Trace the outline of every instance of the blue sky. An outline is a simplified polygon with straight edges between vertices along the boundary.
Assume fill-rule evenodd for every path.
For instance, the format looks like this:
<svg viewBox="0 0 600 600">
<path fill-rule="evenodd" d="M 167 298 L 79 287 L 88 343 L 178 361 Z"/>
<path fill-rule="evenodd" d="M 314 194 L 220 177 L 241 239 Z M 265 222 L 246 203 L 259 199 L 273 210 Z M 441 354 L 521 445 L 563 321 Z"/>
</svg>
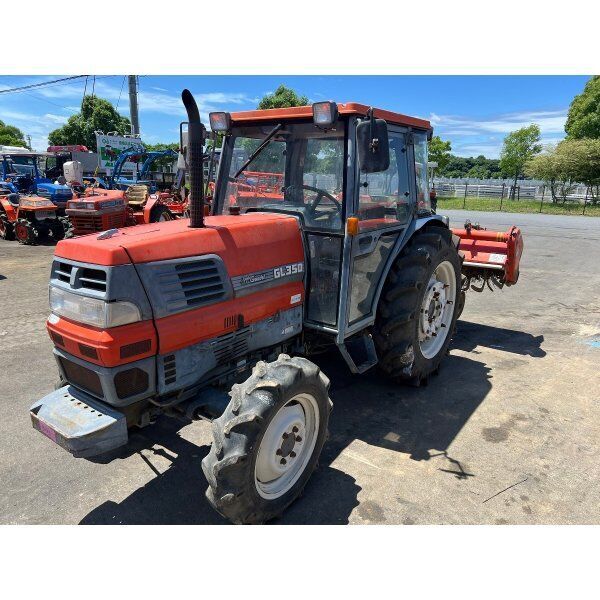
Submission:
<svg viewBox="0 0 600 600">
<path fill-rule="evenodd" d="M 255 108 L 261 97 L 282 83 L 309 97 L 311 101 L 329 99 L 341 102 L 356 101 L 431 120 L 436 134 L 451 141 L 453 153 L 462 156 L 484 155 L 490 158 L 498 157 L 504 135 L 520 127 L 534 122 L 540 126 L 544 143 L 555 143 L 564 137 L 564 124 L 569 105 L 574 96 L 582 91 L 589 76 L 155 76 L 140 76 L 140 120 L 143 140 L 149 143 L 177 141 L 179 123 L 185 116 L 179 94 L 185 86 L 195 94 L 204 121 L 211 110 L 242 110 Z M 17 126 L 32 138 L 32 145 L 39 150 L 45 149 L 48 132 L 64 123 L 69 116 L 77 111 L 83 94 L 85 80 L 78 80 L 16 93 L 0 94 L 0 120 Z M 111 76 L 103 75 L 96 78 L 95 93 L 117 104 L 119 112 L 128 116 L 127 83 L 122 75 Z M 65 77 L 64 76 L 0 76 L 0 90 Z M 91 92 L 91 77 L 87 89 Z"/>
</svg>

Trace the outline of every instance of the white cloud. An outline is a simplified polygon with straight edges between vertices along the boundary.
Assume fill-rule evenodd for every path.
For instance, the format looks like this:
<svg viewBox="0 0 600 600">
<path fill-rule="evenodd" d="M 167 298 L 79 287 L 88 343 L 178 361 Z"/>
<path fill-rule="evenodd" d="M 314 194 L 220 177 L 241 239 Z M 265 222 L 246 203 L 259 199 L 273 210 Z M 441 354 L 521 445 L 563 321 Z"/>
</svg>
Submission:
<svg viewBox="0 0 600 600">
<path fill-rule="evenodd" d="M 498 133 L 505 134 L 534 123 L 539 126 L 542 134 L 563 133 L 567 115 L 567 109 L 551 111 L 528 111 L 502 114 L 490 119 L 476 119 L 463 116 L 430 114 L 430 120 L 434 126 L 442 129 L 446 135 L 476 135 L 484 133 Z"/>
</svg>

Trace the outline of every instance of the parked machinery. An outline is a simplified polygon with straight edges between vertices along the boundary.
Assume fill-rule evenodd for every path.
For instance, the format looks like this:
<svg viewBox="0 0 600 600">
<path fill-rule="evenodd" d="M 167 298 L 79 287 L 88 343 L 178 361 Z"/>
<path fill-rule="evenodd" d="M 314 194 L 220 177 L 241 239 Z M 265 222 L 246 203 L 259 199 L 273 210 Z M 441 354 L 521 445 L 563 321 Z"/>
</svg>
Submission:
<svg viewBox="0 0 600 600">
<path fill-rule="evenodd" d="M 50 236 L 56 241 L 63 239 L 65 234 L 63 224 L 59 219 L 57 206 L 49 200 L 36 196 L 25 196 L 12 192 L 0 190 L 0 238 L 6 240 L 12 240 L 16 239 L 23 244 L 35 245 L 38 241 L 43 241 Z"/>
<path fill-rule="evenodd" d="M 464 235 L 473 252 L 463 272 L 462 240 L 448 228 L 448 219 L 430 211 L 426 171 L 429 121 L 357 104 L 317 103 L 311 106 L 210 115 L 211 128 L 225 137 L 210 217 L 205 215 L 202 158 L 204 129 L 193 97 L 186 89 L 182 96 L 190 120 L 186 150 L 190 181 L 190 218 L 63 241 L 56 248 L 50 283 L 50 316 L 47 323 L 63 384 L 31 407 L 32 426 L 76 456 L 89 457 L 128 444 L 128 428 L 150 424 L 162 415 L 211 420 L 213 444 L 202 465 L 208 484 L 207 499 L 222 514 L 235 523 L 261 523 L 281 513 L 300 494 L 315 467 L 326 438 L 330 409 L 329 380 L 311 358 L 327 347 L 338 348 L 352 373 L 362 373 L 376 366 L 391 380 L 421 384 L 435 372 L 446 354 L 464 299 L 463 278 L 490 271 L 507 285 L 515 282 L 523 243 L 517 229 L 507 239 L 498 234 L 494 260 L 475 251 L 481 239 Z M 253 203 L 244 198 L 244 206 L 230 204 L 232 191 L 250 169 L 260 173 L 281 173 L 284 185 L 276 199 L 258 190 Z M 240 167 L 231 159 L 238 147 L 250 148 L 249 157 Z"/>
</svg>

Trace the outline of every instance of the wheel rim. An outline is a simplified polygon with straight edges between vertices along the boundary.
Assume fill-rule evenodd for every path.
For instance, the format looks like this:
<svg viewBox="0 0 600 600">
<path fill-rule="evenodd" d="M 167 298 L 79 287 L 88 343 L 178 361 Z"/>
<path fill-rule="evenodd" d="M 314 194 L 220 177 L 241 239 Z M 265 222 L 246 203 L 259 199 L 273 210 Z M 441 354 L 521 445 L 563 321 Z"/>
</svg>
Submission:
<svg viewBox="0 0 600 600">
<path fill-rule="evenodd" d="M 6 225 L 3 218 L 0 218 L 0 238 L 5 239 L 6 237 L 6 232 L 7 230 Z"/>
<path fill-rule="evenodd" d="M 15 234 L 18 240 L 27 240 L 28 238 L 28 228 L 24 225 L 20 223 L 18 223 L 15 227 Z"/>
<path fill-rule="evenodd" d="M 278 411 L 271 421 L 261 441 L 255 466 L 255 487 L 261 497 L 272 500 L 283 495 L 291 489 L 303 473 L 313 453 L 319 428 L 319 409 L 315 398 L 309 394 L 303 393 L 295 396 Z"/>
<path fill-rule="evenodd" d="M 441 262 L 432 274 L 426 291 L 424 295 L 419 317 L 419 341 L 421 353 L 425 358 L 430 359 L 436 356 L 443 346 L 450 332 L 457 292 L 455 267 L 448 261 Z"/>
</svg>

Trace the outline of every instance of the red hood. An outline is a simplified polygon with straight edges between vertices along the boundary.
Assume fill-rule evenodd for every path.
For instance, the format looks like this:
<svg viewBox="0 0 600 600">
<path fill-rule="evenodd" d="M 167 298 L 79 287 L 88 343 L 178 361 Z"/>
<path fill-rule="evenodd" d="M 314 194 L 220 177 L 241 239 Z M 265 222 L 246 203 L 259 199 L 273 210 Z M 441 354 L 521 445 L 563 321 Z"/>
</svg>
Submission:
<svg viewBox="0 0 600 600">
<path fill-rule="evenodd" d="M 223 259 L 231 276 L 262 270 L 276 264 L 286 264 L 303 260 L 303 247 L 297 219 L 289 216 L 273 213 L 252 213 L 238 216 L 221 216 L 205 217 L 206 228 L 189 229 L 189 219 L 184 219 L 123 228 L 110 238 L 98 240 L 98 233 L 61 241 L 56 245 L 55 256 L 99 265 L 119 265 L 131 262 L 139 263 L 180 258 L 205 254 L 217 254 Z"/>
</svg>

